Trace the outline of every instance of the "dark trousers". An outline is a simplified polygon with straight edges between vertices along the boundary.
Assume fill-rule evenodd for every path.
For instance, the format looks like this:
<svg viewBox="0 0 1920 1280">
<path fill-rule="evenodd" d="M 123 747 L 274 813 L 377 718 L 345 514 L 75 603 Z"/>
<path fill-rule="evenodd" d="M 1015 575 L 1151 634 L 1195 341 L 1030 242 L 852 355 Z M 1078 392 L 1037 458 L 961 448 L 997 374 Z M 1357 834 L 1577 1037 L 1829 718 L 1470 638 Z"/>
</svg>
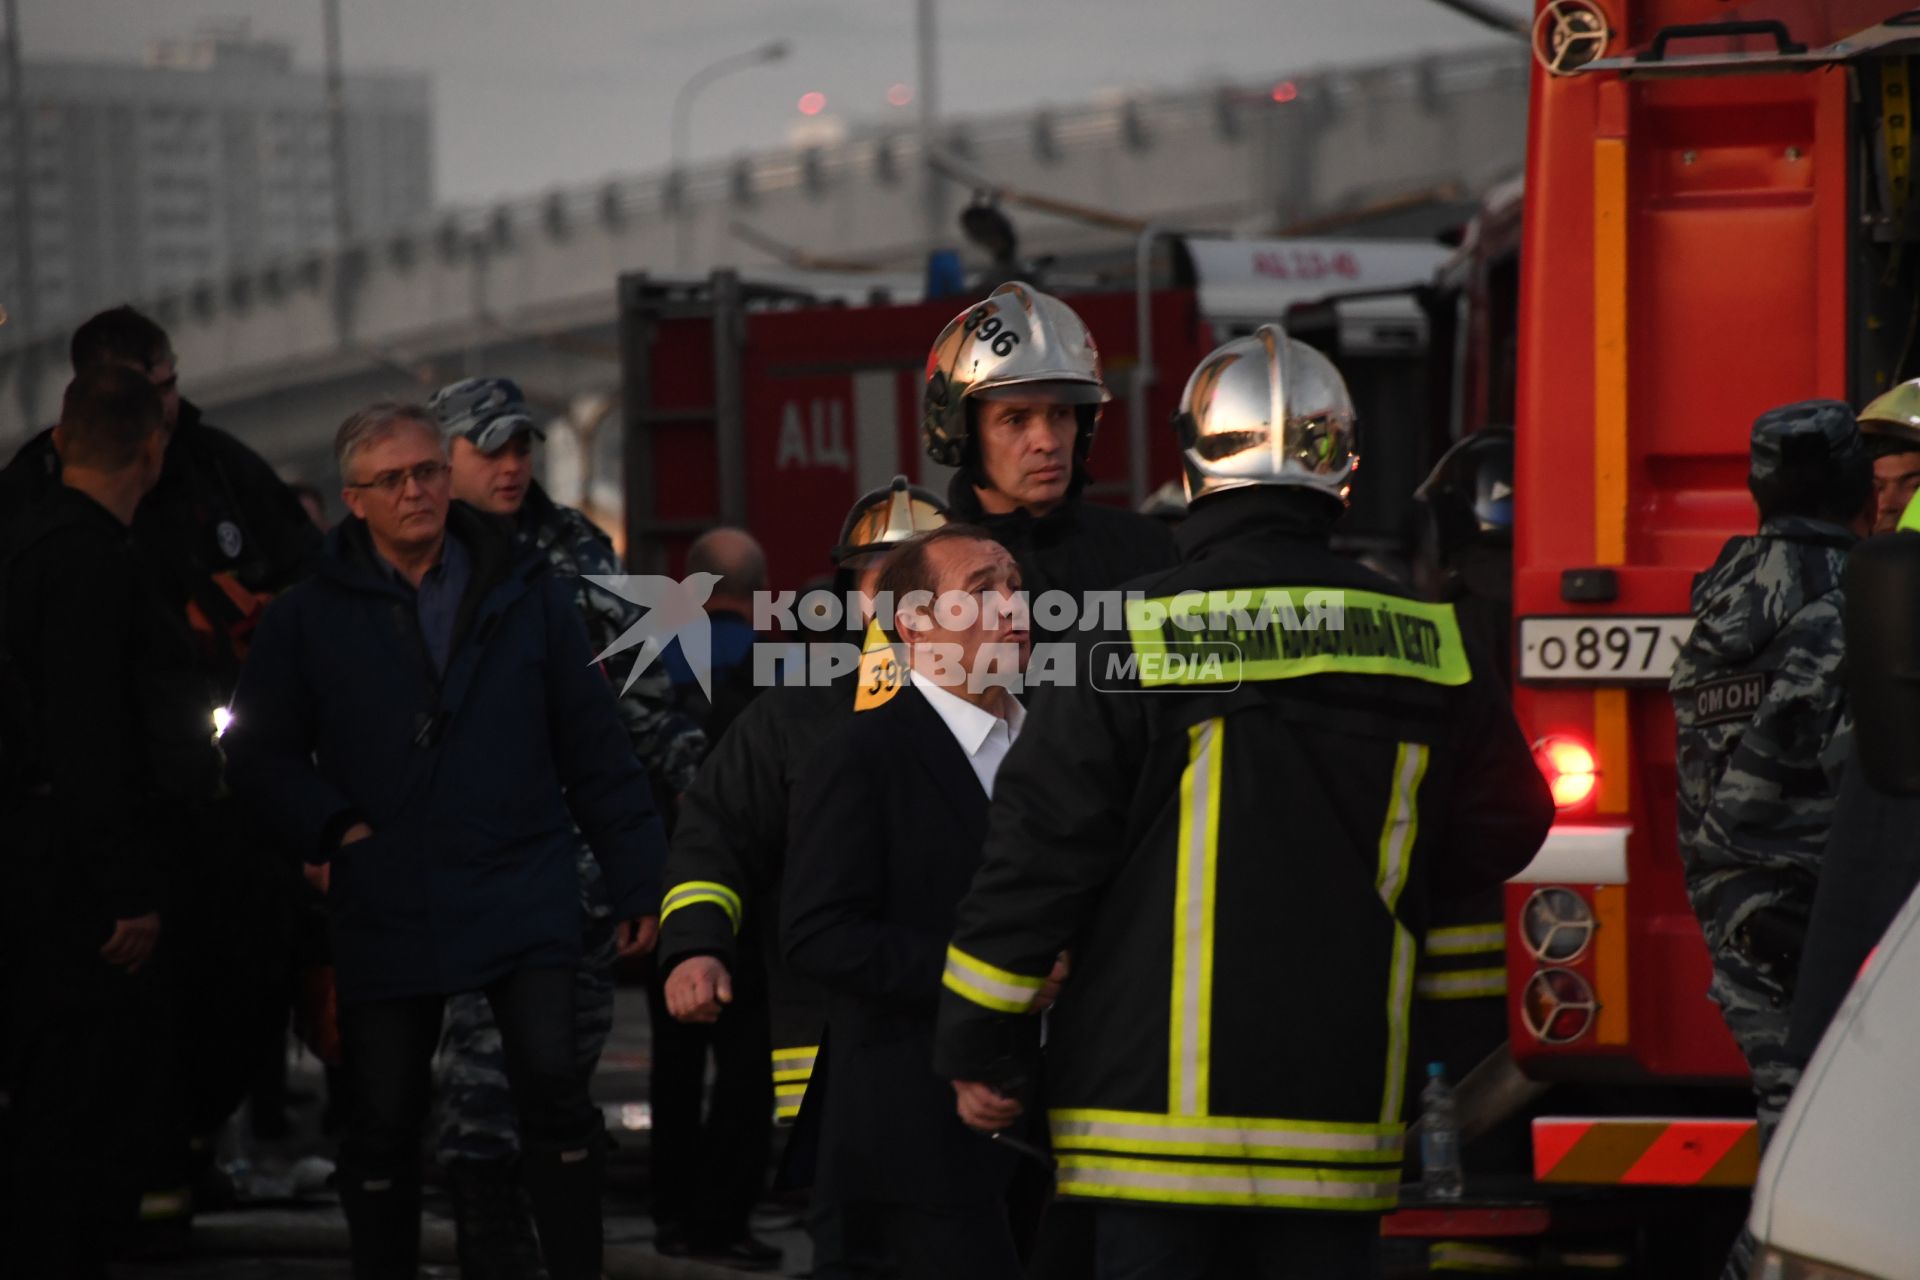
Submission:
<svg viewBox="0 0 1920 1280">
<path fill-rule="evenodd" d="M 507 1074 L 519 1122 L 527 1186 L 552 1280 L 598 1277 L 601 1252 L 600 1184 L 604 1161 L 603 1128 L 574 1055 L 573 972 L 562 967 L 513 972 L 485 989 L 501 1034 Z M 431 1061 L 441 1033 L 444 999 L 431 996 L 343 1005 L 339 1014 L 344 1073 L 350 1098 L 341 1162 L 342 1201 L 348 1213 L 356 1278 L 414 1276 L 418 1261 L 420 1209 L 420 1138 L 431 1098 Z"/>
<path fill-rule="evenodd" d="M 97 954 L 112 926 L 87 908 L 91 894 L 74 880 L 22 856 L 4 875 L 5 1024 L 0 1046 L 0 1079 L 11 1094 L 10 1129 L 0 1165 L 0 1275 L 102 1277 L 114 1249 L 138 1220 L 141 1172 L 164 1154 L 184 1158 L 185 1137 L 173 1077 L 164 971 L 159 955 L 136 975 L 106 964 Z"/>
<path fill-rule="evenodd" d="M 648 993 L 652 1030 L 651 1098 L 653 1214 L 662 1233 L 682 1232 L 696 1245 L 727 1245 L 747 1235 L 751 1211 L 764 1187 L 771 1148 L 773 1121 L 770 1013 L 763 966 L 758 956 L 744 950 L 733 972 L 734 999 L 714 1024 L 682 1024 L 667 1011 L 660 974 L 650 974 Z M 703 1111 L 703 1096 L 709 1052 L 714 1060 L 714 1087 Z"/>
<path fill-rule="evenodd" d="M 1101 1205 L 1095 1212 L 1098 1280 L 1357 1280 L 1376 1280 L 1381 1275 L 1380 1218 L 1373 1214 L 1337 1214 L 1120 1205 Z"/>
<path fill-rule="evenodd" d="M 858 1213 L 879 1224 L 899 1280 L 985 1280 L 990 1277 L 1016 1280 L 1023 1272 L 1005 1204 L 996 1202 L 953 1205 L 883 1204 L 861 1206 Z"/>
</svg>

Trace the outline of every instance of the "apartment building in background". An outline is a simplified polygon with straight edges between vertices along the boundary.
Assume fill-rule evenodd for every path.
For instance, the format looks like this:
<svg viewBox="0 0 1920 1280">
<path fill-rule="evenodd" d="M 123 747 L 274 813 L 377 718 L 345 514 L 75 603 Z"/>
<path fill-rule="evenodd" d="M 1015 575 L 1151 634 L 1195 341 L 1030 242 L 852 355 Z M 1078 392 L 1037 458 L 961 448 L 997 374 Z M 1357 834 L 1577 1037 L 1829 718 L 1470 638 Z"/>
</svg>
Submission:
<svg viewBox="0 0 1920 1280">
<path fill-rule="evenodd" d="M 334 164 L 324 76 L 319 69 L 296 66 L 290 45 L 252 38 L 237 24 L 154 45 L 143 64 L 28 60 L 22 74 L 30 141 L 29 188 L 34 311 L 43 325 L 57 325 L 113 302 L 142 298 L 216 279 L 236 267 L 335 244 Z M 348 207 L 356 240 L 419 222 L 433 206 L 430 80 L 422 73 L 358 73 L 344 79 Z M 14 246 L 19 226 L 13 113 L 0 106 L 0 245 Z M 0 299 L 11 312 L 24 308 L 15 252 L 0 252 Z"/>
</svg>

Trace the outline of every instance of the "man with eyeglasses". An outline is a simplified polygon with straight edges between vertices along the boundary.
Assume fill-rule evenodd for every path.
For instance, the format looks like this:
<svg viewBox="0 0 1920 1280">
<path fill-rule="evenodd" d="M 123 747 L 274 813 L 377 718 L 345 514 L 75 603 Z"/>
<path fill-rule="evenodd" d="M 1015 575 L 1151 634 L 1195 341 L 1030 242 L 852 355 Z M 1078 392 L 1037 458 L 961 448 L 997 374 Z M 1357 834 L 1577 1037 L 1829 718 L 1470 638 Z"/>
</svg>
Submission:
<svg viewBox="0 0 1920 1280">
<path fill-rule="evenodd" d="M 623 956 L 645 953 L 653 945 L 665 842 L 647 783 L 565 584 L 503 524 L 451 498 L 450 470 L 438 422 L 427 408 L 382 402 L 349 417 L 335 440 L 348 516 L 329 533 L 313 579 L 292 589 L 266 613 L 236 694 L 227 742 L 231 782 L 319 872 L 328 896 L 348 1105 L 340 1178 L 356 1277 L 413 1276 L 419 1260 L 420 1195 L 419 1136 L 429 1105 L 432 1060 L 448 995 L 484 991 L 498 1026 L 522 1144 L 521 1167 L 550 1280 L 592 1280 L 600 1275 L 604 1130 L 575 1057 L 576 977 L 583 951 L 575 850 L 582 836 L 600 864 Z"/>
</svg>

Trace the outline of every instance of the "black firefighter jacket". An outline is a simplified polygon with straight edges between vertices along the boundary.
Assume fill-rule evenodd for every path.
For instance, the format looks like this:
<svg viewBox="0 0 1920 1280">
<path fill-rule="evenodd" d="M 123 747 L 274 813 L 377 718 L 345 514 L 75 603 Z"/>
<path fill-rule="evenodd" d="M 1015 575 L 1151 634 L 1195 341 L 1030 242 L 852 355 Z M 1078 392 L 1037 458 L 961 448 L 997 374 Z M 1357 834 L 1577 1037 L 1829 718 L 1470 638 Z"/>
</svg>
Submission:
<svg viewBox="0 0 1920 1280">
<path fill-rule="evenodd" d="M 830 991 L 820 1178 L 849 1200 L 948 1204 L 999 1200 L 1005 1195 L 1015 1159 L 1010 1150 L 966 1130 L 956 1116 L 953 1089 L 932 1070 L 932 1040 L 946 946 L 956 910 L 979 864 L 987 823 L 988 797 L 942 718 L 910 684 L 883 706 L 854 717 L 821 748 L 820 764 L 807 774 L 795 799 L 793 841 L 785 887 L 782 936 L 789 962 Z"/>
<path fill-rule="evenodd" d="M 1089 648 L 1079 682 L 1039 698 L 998 779 L 985 855 L 947 953 L 935 1067 L 942 1077 L 993 1081 L 1020 1074 L 1028 1006 L 1060 951 L 1072 949 L 1072 973 L 1051 1021 L 1043 1089 L 1063 1195 L 1093 1199 L 1283 1209 L 1383 1212 L 1397 1201 L 1409 1008 L 1429 899 L 1495 884 L 1524 867 L 1551 825 L 1552 803 L 1502 692 L 1467 653 L 1448 606 L 1422 603 L 1326 548 L 1326 520 L 1292 494 L 1250 489 L 1198 502 L 1179 534 L 1185 563 L 1140 585 L 1149 599 L 1241 588 L 1248 594 L 1202 599 L 1203 633 L 1142 623 Z M 1343 626 L 1304 630 L 1319 589 L 1341 591 Z M 1191 666 L 1143 656 L 1197 641 Z M 1224 610 L 1252 605 L 1244 630 Z"/>
<path fill-rule="evenodd" d="M 1021 570 L 1023 589 L 1035 600 L 1048 591 L 1079 593 L 1111 590 L 1143 575 L 1171 567 L 1179 556 L 1167 525 L 1150 517 L 1073 497 L 1043 516 L 1034 516 L 1023 509 L 1007 515 L 987 514 L 963 471 L 949 485 L 950 519 L 979 526 L 1013 555 Z M 1045 629 L 1044 618 L 1035 615 L 1036 633 Z"/>
<path fill-rule="evenodd" d="M 817 757 L 820 746 L 855 713 L 855 692 L 852 680 L 842 679 L 824 686 L 774 686 L 753 699 L 720 737 L 681 801 L 666 867 L 658 966 L 664 975 L 689 958 L 713 954 L 737 975 L 742 963 L 768 963 L 769 996 L 773 1007 L 773 1068 L 778 1119 L 794 1119 L 813 1073 L 825 1014 L 825 995 L 778 960 L 777 937 L 781 886 L 789 842 L 789 811 L 799 779 Z"/>
</svg>

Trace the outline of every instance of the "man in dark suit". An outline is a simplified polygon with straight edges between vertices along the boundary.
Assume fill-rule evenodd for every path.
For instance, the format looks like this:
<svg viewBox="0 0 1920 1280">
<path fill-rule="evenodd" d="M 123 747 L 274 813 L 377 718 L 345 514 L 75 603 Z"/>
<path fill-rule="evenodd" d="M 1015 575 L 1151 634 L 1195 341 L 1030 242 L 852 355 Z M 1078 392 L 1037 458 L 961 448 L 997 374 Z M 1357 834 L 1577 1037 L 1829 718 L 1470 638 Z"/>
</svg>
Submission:
<svg viewBox="0 0 1920 1280">
<path fill-rule="evenodd" d="M 950 930 L 979 860 L 995 776 L 1026 715 L 1015 697 L 1029 647 L 1018 568 L 1008 552 L 978 527 L 951 525 L 901 543 L 882 572 L 876 599 L 907 643 L 911 682 L 883 707 L 852 720 L 826 747 L 796 796 L 783 925 L 787 957 L 831 992 L 825 1052 L 834 1085 L 825 1098 L 821 1170 L 865 1219 L 879 1226 L 904 1280 L 1018 1275 L 1020 1268 L 1007 1203 L 1017 1157 L 1008 1146 L 969 1132 L 955 1115 L 953 1089 L 931 1072 L 931 1040 Z"/>
</svg>

